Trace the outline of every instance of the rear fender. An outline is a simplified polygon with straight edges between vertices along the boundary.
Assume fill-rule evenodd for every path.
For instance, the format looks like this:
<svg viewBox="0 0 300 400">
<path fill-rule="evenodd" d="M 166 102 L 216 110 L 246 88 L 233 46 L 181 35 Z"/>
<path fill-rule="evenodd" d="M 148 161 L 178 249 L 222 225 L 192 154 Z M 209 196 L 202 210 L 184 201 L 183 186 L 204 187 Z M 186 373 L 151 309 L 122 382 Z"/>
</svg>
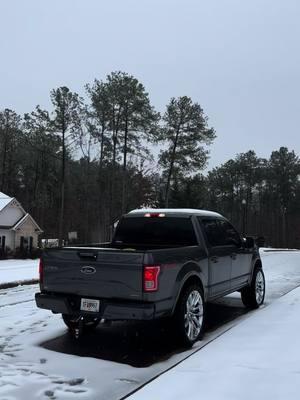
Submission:
<svg viewBox="0 0 300 400">
<path fill-rule="evenodd" d="M 202 271 L 198 264 L 190 263 L 186 265 L 185 265 L 179 272 L 177 276 L 174 291 L 173 297 L 175 301 L 174 302 L 172 311 L 172 315 L 173 315 L 179 298 L 182 292 L 182 290 L 186 284 L 188 280 L 190 280 L 194 279 L 199 282 L 199 283 L 202 287 L 204 295 L 205 300 L 206 298 L 207 292 L 205 284 L 205 276 Z"/>
<path fill-rule="evenodd" d="M 260 257 L 254 256 L 252 260 L 252 269 L 249 282 L 247 283 L 250 285 L 252 281 L 253 273 L 254 275 L 254 270 L 257 268 L 262 268 L 262 263 Z"/>
</svg>

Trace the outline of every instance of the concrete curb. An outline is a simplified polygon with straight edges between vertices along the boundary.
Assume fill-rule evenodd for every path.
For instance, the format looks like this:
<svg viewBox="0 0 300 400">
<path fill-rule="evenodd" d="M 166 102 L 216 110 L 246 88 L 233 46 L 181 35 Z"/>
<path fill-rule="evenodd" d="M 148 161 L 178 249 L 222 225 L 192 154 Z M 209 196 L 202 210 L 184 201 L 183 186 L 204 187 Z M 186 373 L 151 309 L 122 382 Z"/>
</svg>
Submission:
<svg viewBox="0 0 300 400">
<path fill-rule="evenodd" d="M 20 286 L 26 285 L 30 285 L 39 283 L 39 280 L 37 279 L 30 279 L 32 280 L 14 281 L 15 282 L 0 283 L 0 289 L 6 289 L 15 287 Z"/>
</svg>

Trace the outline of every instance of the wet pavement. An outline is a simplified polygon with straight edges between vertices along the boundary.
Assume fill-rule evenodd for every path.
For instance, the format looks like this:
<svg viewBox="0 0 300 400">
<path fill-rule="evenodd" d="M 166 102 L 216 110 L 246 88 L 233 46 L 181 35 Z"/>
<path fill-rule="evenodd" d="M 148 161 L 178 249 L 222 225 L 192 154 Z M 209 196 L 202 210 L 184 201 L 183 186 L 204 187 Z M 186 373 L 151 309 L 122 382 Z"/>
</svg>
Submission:
<svg viewBox="0 0 300 400">
<path fill-rule="evenodd" d="M 166 321 L 156 321 L 152 322 L 115 322 L 110 325 L 100 324 L 94 331 L 84 333 L 80 339 L 76 339 L 73 335 L 66 330 L 65 334 L 40 344 L 44 348 L 53 351 L 84 357 L 89 357 L 121 363 L 127 364 L 137 368 L 143 368 L 151 366 L 152 364 L 164 361 L 168 359 L 173 355 L 185 351 L 185 349 L 180 347 L 170 326 Z M 206 333 L 212 332 L 218 328 L 248 312 L 248 311 L 242 304 L 240 298 L 233 298 L 227 297 L 212 303 L 208 304 L 207 312 Z"/>
</svg>

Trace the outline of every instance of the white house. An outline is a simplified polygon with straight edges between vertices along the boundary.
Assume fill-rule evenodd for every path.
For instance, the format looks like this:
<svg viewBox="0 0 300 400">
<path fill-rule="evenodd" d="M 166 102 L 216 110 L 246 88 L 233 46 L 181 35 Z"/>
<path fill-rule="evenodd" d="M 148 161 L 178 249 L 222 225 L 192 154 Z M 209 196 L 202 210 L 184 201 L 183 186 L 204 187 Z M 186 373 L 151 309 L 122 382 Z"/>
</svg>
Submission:
<svg viewBox="0 0 300 400">
<path fill-rule="evenodd" d="M 43 232 L 34 219 L 27 213 L 16 199 L 8 196 L 0 191 L 0 249 L 10 248 L 13 251 L 19 248 L 23 250 L 30 250 L 37 247 L 38 239 L 38 235 Z"/>
</svg>

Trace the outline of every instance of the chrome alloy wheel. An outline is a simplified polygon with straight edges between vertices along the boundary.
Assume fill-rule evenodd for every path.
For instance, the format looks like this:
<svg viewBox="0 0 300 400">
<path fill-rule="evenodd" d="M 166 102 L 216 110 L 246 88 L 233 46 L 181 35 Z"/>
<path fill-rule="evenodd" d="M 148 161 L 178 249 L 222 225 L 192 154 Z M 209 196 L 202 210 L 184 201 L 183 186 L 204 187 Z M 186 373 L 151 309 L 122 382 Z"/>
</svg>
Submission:
<svg viewBox="0 0 300 400">
<path fill-rule="evenodd" d="M 258 271 L 256 275 L 255 288 L 255 295 L 257 304 L 259 305 L 262 303 L 264 296 L 265 288 L 265 284 L 264 277 L 262 271 Z"/>
<path fill-rule="evenodd" d="M 194 341 L 198 337 L 202 327 L 203 321 L 203 301 L 201 295 L 197 290 L 193 290 L 189 295 L 186 301 L 186 304 L 184 318 L 185 331 L 187 336 L 190 341 Z"/>
</svg>

